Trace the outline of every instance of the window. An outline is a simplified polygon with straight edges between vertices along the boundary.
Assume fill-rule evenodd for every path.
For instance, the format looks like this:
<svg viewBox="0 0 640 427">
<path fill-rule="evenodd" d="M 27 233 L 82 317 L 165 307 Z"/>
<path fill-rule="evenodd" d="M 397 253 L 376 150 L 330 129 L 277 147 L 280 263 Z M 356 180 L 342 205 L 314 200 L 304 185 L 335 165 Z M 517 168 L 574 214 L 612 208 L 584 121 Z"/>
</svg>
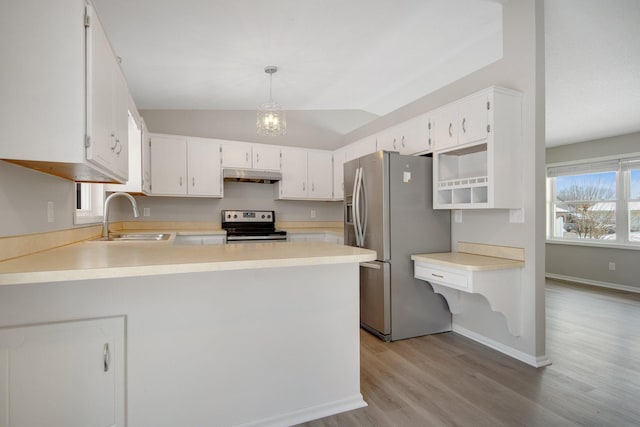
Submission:
<svg viewBox="0 0 640 427">
<path fill-rule="evenodd" d="M 75 194 L 76 206 L 74 218 L 74 224 L 85 224 L 101 222 L 103 219 L 103 209 L 104 189 L 103 184 L 75 183 Z"/>
<path fill-rule="evenodd" d="M 640 244 L 640 159 L 618 159 L 612 160 L 566 165 L 551 165 L 547 168 L 548 186 L 548 238 L 552 240 L 574 241 L 598 243 L 629 244 Z"/>
</svg>

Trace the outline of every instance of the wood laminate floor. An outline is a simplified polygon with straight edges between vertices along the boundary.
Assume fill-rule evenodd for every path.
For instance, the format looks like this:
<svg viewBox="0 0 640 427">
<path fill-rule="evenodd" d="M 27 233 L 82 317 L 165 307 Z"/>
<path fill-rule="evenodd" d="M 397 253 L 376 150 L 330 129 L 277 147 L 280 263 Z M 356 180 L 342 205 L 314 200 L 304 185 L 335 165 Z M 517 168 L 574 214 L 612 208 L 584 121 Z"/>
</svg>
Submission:
<svg viewBox="0 0 640 427">
<path fill-rule="evenodd" d="M 361 389 L 368 407 L 303 424 L 307 427 L 396 426 L 640 426 L 640 294 L 547 281 L 546 299 L 547 321 L 547 353 L 553 365 L 537 369 L 497 352 L 455 333 L 445 333 L 389 343 L 385 343 L 361 330 Z"/>
</svg>

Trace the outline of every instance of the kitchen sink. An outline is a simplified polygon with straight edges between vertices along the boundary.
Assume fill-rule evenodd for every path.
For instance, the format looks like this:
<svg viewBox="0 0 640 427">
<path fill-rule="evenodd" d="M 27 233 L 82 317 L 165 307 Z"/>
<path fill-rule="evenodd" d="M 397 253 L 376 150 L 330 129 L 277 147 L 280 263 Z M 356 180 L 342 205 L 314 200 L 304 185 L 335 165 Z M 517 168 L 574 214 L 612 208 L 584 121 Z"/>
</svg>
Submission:
<svg viewBox="0 0 640 427">
<path fill-rule="evenodd" d="M 93 239 L 93 241 L 162 241 L 167 240 L 171 237 L 171 233 L 110 233 L 108 238 L 104 237 Z"/>
</svg>

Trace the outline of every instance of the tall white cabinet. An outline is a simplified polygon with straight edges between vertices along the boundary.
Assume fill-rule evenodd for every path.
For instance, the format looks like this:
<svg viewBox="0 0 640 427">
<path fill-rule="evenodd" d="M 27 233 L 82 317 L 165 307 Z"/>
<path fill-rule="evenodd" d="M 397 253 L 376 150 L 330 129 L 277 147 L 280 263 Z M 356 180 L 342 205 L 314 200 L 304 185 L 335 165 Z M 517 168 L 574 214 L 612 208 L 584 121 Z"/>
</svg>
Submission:
<svg viewBox="0 0 640 427">
<path fill-rule="evenodd" d="M 0 329 L 0 427 L 30 427 L 37 426 L 60 427 L 123 427 L 125 423 L 125 325 L 123 316 L 112 318 L 34 325 Z"/>
<path fill-rule="evenodd" d="M 434 209 L 521 208 L 522 171 L 521 148 L 522 133 L 521 126 L 521 93 L 512 90 L 496 87 L 492 87 L 439 109 L 435 115 L 436 133 L 434 159 Z"/>
<path fill-rule="evenodd" d="M 0 49 L 3 53 L 2 77 L 0 83 L 2 98 L 0 105 L 0 158 L 18 164 L 77 181 L 122 182 L 127 180 L 127 131 L 126 85 L 112 50 L 93 10 L 82 0 L 59 0 L 55 2 L 5 1 L 0 3 Z"/>
</svg>

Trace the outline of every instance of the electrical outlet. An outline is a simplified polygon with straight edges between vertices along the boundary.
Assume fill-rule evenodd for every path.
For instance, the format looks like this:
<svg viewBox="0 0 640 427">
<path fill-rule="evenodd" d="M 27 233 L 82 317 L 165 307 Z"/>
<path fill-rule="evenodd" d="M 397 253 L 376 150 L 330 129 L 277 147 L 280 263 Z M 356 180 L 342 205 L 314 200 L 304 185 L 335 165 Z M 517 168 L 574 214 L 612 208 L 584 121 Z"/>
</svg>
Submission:
<svg viewBox="0 0 640 427">
<path fill-rule="evenodd" d="M 616 269 L 616 267 L 615 262 L 609 262 L 609 270 L 611 271 L 615 271 Z"/>
<path fill-rule="evenodd" d="M 54 216 L 54 202 L 52 201 L 48 201 L 47 204 L 47 219 L 48 223 L 53 223 L 55 219 Z"/>
<path fill-rule="evenodd" d="M 148 207 L 144 207 L 143 210 L 143 216 L 145 217 L 149 217 L 151 216 L 150 212 L 150 208 Z"/>
<path fill-rule="evenodd" d="M 311 210 L 310 213 L 311 218 L 316 218 L 316 212 L 315 210 Z"/>
<path fill-rule="evenodd" d="M 521 209 L 510 209 L 509 212 L 509 222 L 512 223 L 524 223 L 524 210 L 520 208 Z"/>
<path fill-rule="evenodd" d="M 455 223 L 462 223 L 463 221 L 463 217 L 462 210 L 458 209 L 459 210 L 454 210 L 454 219 Z"/>
</svg>

